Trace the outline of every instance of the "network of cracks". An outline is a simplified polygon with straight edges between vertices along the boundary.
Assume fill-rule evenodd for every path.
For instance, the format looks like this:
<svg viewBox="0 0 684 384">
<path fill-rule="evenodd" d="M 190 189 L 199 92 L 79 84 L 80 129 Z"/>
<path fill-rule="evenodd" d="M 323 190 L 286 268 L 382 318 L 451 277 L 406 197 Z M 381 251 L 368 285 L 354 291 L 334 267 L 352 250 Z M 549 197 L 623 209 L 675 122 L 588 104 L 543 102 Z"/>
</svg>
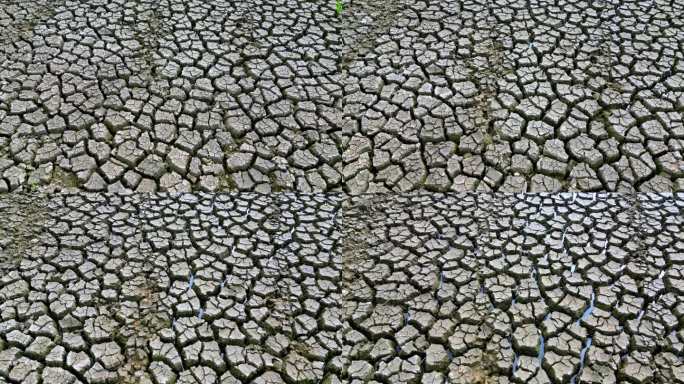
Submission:
<svg viewBox="0 0 684 384">
<path fill-rule="evenodd" d="M 684 194 L 612 194 L 608 193 L 343 195 L 339 194 L 80 194 L 51 195 L 11 194 L 0 198 L 0 383 L 542 383 L 676 383 L 684 381 Z"/>
<path fill-rule="evenodd" d="M 330 1 L 194 0 L 0 0 L 0 384 L 19 383 L 326 383 L 570 383 L 684 383 L 684 193 L 684 127 L 684 2 L 680 0 L 373 0 Z"/>
<path fill-rule="evenodd" d="M 0 5 L 0 190 L 173 191 L 292 191 L 305 192 L 472 191 L 537 192 L 568 191 L 672 192 L 684 189 L 684 29 L 682 0 L 348 0 L 336 14 L 334 0 L 294 0 L 277 2 L 256 0 L 36 0 L 1 0 Z"/>
</svg>

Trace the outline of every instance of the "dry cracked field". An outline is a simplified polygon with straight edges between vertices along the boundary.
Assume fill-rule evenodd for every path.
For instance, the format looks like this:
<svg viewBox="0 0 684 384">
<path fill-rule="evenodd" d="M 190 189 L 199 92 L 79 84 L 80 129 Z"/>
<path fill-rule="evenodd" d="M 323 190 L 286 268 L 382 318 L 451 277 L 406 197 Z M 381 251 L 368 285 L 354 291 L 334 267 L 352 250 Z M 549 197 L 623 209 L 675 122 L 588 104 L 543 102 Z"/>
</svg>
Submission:
<svg viewBox="0 0 684 384">
<path fill-rule="evenodd" d="M 337 16 L 334 0 L 246 1 L 147 0 L 0 0 L 0 191 L 72 189 L 115 192 L 259 191 L 338 192 L 472 191 L 539 192 L 569 191 L 671 192 L 684 189 L 684 0 L 517 1 L 513 0 L 349 1 Z"/>
<path fill-rule="evenodd" d="M 660 194 L 432 194 L 347 196 L 330 194 L 200 194 L 79 194 L 48 197 L 17 195 L 0 198 L 0 227 L 17 229 L 4 237 L 0 250 L 0 383 L 362 383 L 676 383 L 684 381 L 684 195 Z M 34 210 L 17 209 L 29 204 Z"/>
<path fill-rule="evenodd" d="M 600 384 L 684 384 L 684 0 L 439 0 L 0 0 L 0 384 L 344 384 Z"/>
</svg>

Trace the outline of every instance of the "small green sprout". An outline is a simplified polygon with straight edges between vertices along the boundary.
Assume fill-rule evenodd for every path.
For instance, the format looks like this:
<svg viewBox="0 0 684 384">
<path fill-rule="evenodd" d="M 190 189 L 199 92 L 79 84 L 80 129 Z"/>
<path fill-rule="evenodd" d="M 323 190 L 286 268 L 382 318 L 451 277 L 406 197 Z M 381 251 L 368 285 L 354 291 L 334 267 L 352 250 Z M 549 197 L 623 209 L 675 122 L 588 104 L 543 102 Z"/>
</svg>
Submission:
<svg viewBox="0 0 684 384">
<path fill-rule="evenodd" d="M 336 14 L 337 16 L 341 15 L 342 12 L 344 7 L 344 4 L 342 0 L 336 0 L 335 8 Z"/>
</svg>

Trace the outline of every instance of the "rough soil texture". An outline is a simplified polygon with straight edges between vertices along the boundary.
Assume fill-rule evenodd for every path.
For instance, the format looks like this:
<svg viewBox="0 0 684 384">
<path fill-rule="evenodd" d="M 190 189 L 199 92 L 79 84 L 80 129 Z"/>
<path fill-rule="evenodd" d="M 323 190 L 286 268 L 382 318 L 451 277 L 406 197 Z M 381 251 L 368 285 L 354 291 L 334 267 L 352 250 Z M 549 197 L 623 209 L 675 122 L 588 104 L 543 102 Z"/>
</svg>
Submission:
<svg viewBox="0 0 684 384">
<path fill-rule="evenodd" d="M 500 194 L 328 195 L 235 193 L 231 194 L 159 194 L 141 195 L 83 194 L 50 196 L 31 247 L 11 247 L 17 265 L 0 275 L 0 383 L 331 383 L 679 383 L 684 376 L 684 311 L 684 222 L 684 196 L 668 194 Z M 9 195 L 0 197 L 3 212 L 10 212 L 31 197 Z M 3 222 L 3 231 L 23 228 L 23 221 Z"/>
<path fill-rule="evenodd" d="M 0 0 L 0 384 L 197 384 L 201 383 L 312 384 L 501 384 L 684 383 L 684 18 L 684 0 L 416 0 L 346 0 L 338 13 L 335 0 Z"/>
<path fill-rule="evenodd" d="M 125 191 L 260 191 L 336 192 L 475 191 L 538 192 L 571 191 L 671 192 L 684 189 L 684 132 L 683 3 L 679 1 L 517 1 L 513 0 L 403 1 L 346 1 L 342 13 L 336 14 L 334 0 L 299 0 L 277 3 L 251 0 L 73 1 L 1 1 L 0 22 L 0 191 L 28 190 Z"/>
</svg>

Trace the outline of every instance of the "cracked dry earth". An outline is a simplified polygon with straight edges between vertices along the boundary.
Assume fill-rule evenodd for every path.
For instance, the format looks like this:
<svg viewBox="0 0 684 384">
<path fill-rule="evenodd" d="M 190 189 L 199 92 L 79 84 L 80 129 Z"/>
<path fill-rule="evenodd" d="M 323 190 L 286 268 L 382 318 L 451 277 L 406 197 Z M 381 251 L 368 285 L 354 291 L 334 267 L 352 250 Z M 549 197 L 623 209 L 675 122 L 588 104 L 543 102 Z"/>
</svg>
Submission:
<svg viewBox="0 0 684 384">
<path fill-rule="evenodd" d="M 511 0 L 347 0 L 337 15 L 334 0 L 0 0 L 0 383 L 138 383 L 161 384 L 218 383 L 419 383 L 424 384 L 583 383 L 684 384 L 684 125 L 684 0 L 515 1 Z"/>
<path fill-rule="evenodd" d="M 0 246 L 3 272 L 0 276 L 0 383 L 510 383 L 676 383 L 684 381 L 684 241 L 683 234 L 684 194 L 465 194 L 366 195 L 242 194 L 84 194 L 51 196 L 9 195 L 0 197 L 0 227 L 11 232 Z M 16 208 L 29 202 L 34 208 L 30 213 Z M 32 219 L 31 232 L 20 224 Z"/>
<path fill-rule="evenodd" d="M 682 0 L 617 1 L 404 0 L 348 0 L 339 16 L 332 0 L 294 0 L 276 3 L 252 0 L 112 0 L 0 0 L 0 191 L 33 190 L 144 191 L 253 191 L 344 192 L 351 193 L 423 190 L 436 191 L 623 191 L 670 192 L 684 189 L 684 32 Z"/>
</svg>

